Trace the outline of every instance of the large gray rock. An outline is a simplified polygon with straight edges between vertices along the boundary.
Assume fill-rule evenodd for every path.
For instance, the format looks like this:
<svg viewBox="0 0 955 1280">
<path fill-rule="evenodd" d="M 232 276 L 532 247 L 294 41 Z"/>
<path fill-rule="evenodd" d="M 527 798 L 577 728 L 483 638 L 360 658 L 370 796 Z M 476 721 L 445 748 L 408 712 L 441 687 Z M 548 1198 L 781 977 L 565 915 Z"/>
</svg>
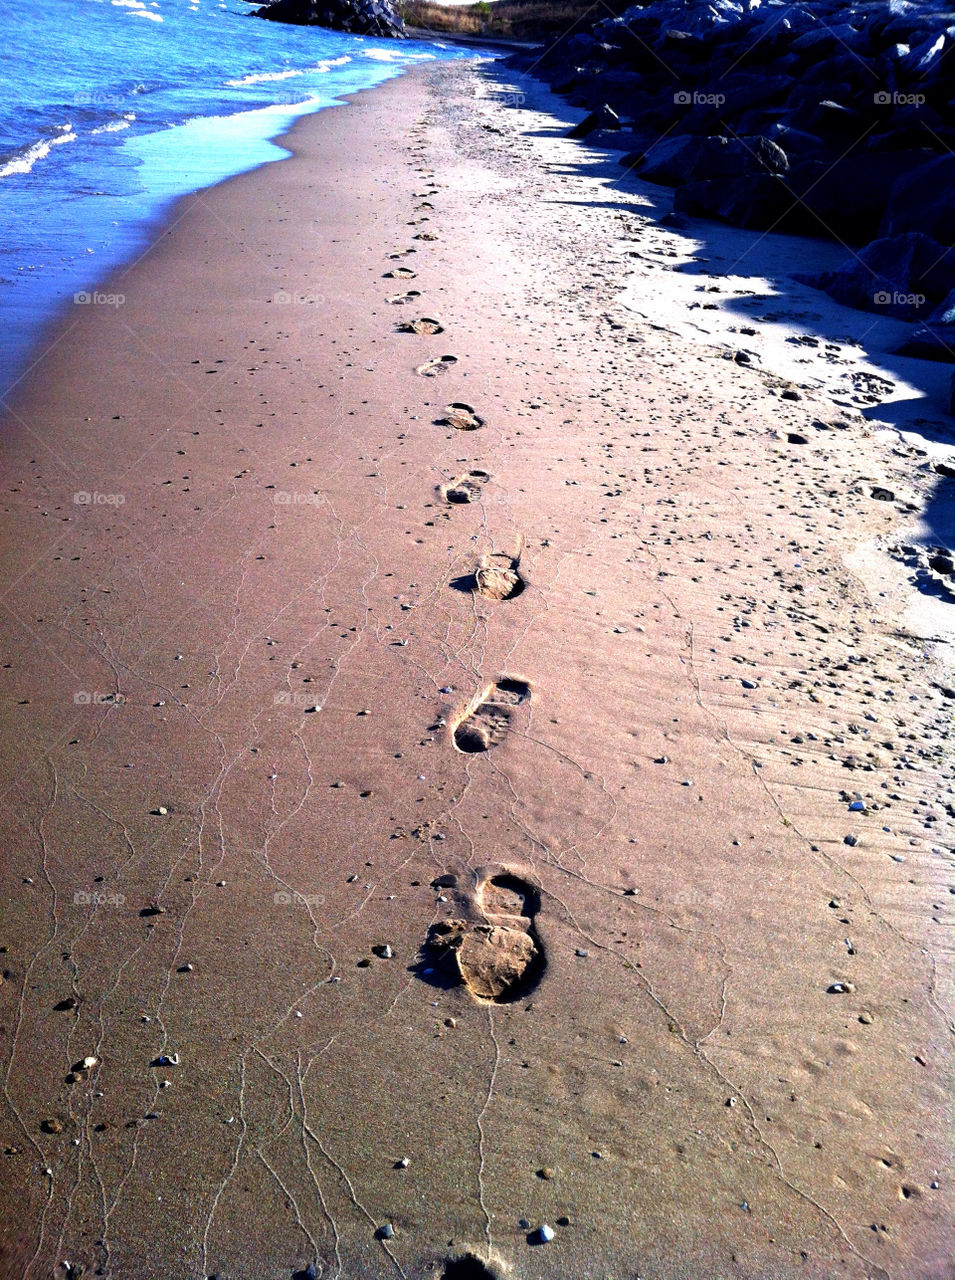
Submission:
<svg viewBox="0 0 955 1280">
<path fill-rule="evenodd" d="M 955 287 L 955 250 L 947 250 L 931 238 L 920 233 L 912 232 L 874 241 L 833 271 L 811 276 L 797 275 L 797 279 L 823 290 L 840 303 L 877 314 L 912 320 L 928 314 L 939 300 Z M 949 317 L 955 323 L 955 297 L 951 297 Z M 940 318 L 939 323 L 949 323 L 949 319 Z"/>
<path fill-rule="evenodd" d="M 598 109 L 590 113 L 586 117 L 570 130 L 567 136 L 571 138 L 582 139 L 599 130 L 620 130 L 620 121 L 618 116 L 607 104 L 602 104 Z"/>
<path fill-rule="evenodd" d="M 890 191 L 882 227 L 884 234 L 893 235 L 908 231 L 920 230 L 946 245 L 955 245 L 955 155 L 945 155 L 934 158 L 896 181 Z"/>
<path fill-rule="evenodd" d="M 911 333 L 895 351 L 899 354 L 914 356 L 938 361 L 955 363 L 955 288 L 945 299 L 912 334 Z M 955 374 L 951 384 L 955 391 Z"/>
<path fill-rule="evenodd" d="M 781 176 L 763 172 L 734 177 L 727 177 L 688 183 L 678 188 L 674 202 L 674 210 L 681 213 L 712 216 L 741 227 L 766 230 L 779 226 L 792 206 L 792 196 Z"/>
<path fill-rule="evenodd" d="M 269 20 L 300 25 L 315 25 L 357 34 L 396 38 L 404 38 L 406 34 L 403 21 L 391 0 L 273 0 L 255 11 L 255 15 Z"/>
</svg>

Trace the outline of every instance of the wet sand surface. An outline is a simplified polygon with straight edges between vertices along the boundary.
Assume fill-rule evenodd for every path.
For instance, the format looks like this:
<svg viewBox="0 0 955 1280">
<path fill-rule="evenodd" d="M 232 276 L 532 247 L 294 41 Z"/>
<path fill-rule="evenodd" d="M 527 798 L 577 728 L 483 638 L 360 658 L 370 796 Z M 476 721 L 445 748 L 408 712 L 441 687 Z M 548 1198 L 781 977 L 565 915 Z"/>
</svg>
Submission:
<svg viewBox="0 0 955 1280">
<path fill-rule="evenodd" d="M 863 580 L 846 565 L 861 543 L 891 535 L 913 483 L 912 446 L 823 397 L 635 314 L 625 277 L 644 230 L 625 191 L 581 166 L 547 117 L 501 104 L 492 69 L 440 63 L 297 124 L 287 139 L 294 156 L 183 202 L 144 258 L 107 285 L 125 304 L 82 307 L 21 386 L 2 427 L 4 801 L 0 1275 L 159 1280 L 498 1275 L 613 1280 L 951 1277 L 950 1109 L 952 863 L 951 682 L 897 620 L 898 582 Z"/>
</svg>

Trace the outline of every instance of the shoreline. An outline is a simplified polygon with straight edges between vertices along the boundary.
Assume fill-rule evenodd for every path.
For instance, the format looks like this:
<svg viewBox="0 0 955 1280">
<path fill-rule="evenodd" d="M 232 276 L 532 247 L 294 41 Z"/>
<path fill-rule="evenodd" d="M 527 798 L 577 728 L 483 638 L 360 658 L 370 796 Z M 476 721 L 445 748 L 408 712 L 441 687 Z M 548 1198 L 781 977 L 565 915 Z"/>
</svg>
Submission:
<svg viewBox="0 0 955 1280">
<path fill-rule="evenodd" d="M 346 57 L 321 60 L 313 66 L 295 66 L 278 73 L 292 86 L 291 100 L 221 102 L 211 113 L 158 120 L 141 132 L 134 110 L 135 94 L 124 105 L 131 108 L 121 121 L 130 132 L 114 133 L 102 126 L 109 139 L 101 142 L 97 168 L 89 144 L 98 131 L 81 128 L 72 145 L 87 148 L 72 187 L 64 178 L 68 199 L 55 218 L 44 203 L 42 181 L 36 194 L 27 187 L 9 187 L 18 177 L 3 179 L 9 201 L 38 199 L 44 238 L 43 250 L 15 239 L 6 249 L 22 268 L 38 254 L 40 270 L 20 271 L 4 283 L 0 301 L 7 307 L 9 338 L 0 359 L 0 401 L 15 386 L 78 297 L 95 293 L 102 282 L 131 264 L 175 215 L 175 202 L 286 156 L 279 141 L 297 119 L 345 104 L 354 95 L 394 77 L 421 58 L 445 56 L 431 39 L 432 51 L 422 51 L 413 40 L 400 52 L 373 47 L 386 42 L 372 40 L 370 49 L 359 42 Z M 114 170 L 134 169 L 138 180 L 113 191 L 102 174 L 111 155 Z M 295 84 L 311 75 L 311 81 L 295 101 Z M 87 188 L 98 181 L 108 189 L 93 195 Z M 47 259 L 48 246 L 58 247 L 54 262 Z M 366 77 L 366 85 L 352 85 L 355 75 Z"/>
<path fill-rule="evenodd" d="M 293 155 L 185 199 L 148 254 L 103 287 L 125 286 L 123 314 L 86 311 L 21 388 L 2 440 L 8 466 L 4 754 L 11 821 L 3 986 L 3 1176 L 11 1215 L 0 1244 L 10 1274 L 49 1275 L 67 1259 L 117 1277 L 441 1274 L 465 1248 L 521 1277 L 631 1276 L 936 1277 L 946 1260 L 946 1070 L 951 972 L 938 932 L 948 913 L 946 694 L 927 683 L 922 653 L 893 640 L 894 610 L 845 566 L 866 539 L 893 536 L 900 512 L 853 487 L 874 468 L 892 486 L 912 467 L 850 411 L 840 427 L 821 392 L 723 358 L 719 338 L 689 341 L 674 316 L 634 315 L 634 301 L 669 292 L 655 265 L 621 303 L 621 272 L 675 252 L 631 192 L 608 187 L 606 161 L 566 141 L 539 103 L 509 109 L 505 71 L 433 63 L 295 124 L 281 139 Z M 544 962 L 537 987 L 512 1003 L 483 1002 L 427 963 L 430 926 L 468 914 L 533 937 Z M 524 589 L 505 600 L 475 590 L 475 570 L 504 556 Z M 414 317 L 437 317 L 441 333 L 396 331 Z"/>
</svg>

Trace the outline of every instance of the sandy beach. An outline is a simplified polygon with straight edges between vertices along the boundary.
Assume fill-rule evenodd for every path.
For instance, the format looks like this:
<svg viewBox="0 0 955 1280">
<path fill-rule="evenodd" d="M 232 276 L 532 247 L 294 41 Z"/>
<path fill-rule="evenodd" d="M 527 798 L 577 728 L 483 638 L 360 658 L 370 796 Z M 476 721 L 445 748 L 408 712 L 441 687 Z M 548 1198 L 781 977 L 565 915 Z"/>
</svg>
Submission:
<svg viewBox="0 0 955 1280">
<path fill-rule="evenodd" d="M 296 124 L 283 143 L 294 155 L 180 202 L 150 247 L 52 333 L 1 422 L 4 802 L 0 1277 L 160 1280 L 507 1276 L 522 1280 L 937 1280 L 951 1276 L 953 792 L 945 599 L 914 605 L 906 565 L 884 554 L 934 501 L 922 446 L 875 420 L 862 352 L 790 306 L 780 345 L 844 380 L 842 401 L 809 362 L 782 368 L 772 355 L 772 299 L 732 313 L 731 287 L 670 266 L 694 257 L 661 222 L 669 198 L 563 134 L 575 114 L 488 63 L 431 64 Z M 817 334 L 818 351 L 795 351 L 799 333 Z"/>
</svg>

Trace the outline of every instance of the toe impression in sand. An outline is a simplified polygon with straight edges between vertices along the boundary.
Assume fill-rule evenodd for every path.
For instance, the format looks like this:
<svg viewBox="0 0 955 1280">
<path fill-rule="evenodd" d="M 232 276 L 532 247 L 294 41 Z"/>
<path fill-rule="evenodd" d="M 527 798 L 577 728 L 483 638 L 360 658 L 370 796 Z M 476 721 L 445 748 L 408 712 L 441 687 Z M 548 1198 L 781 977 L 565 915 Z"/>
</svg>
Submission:
<svg viewBox="0 0 955 1280">
<path fill-rule="evenodd" d="M 535 918 L 540 908 L 540 892 L 532 883 L 509 868 L 478 870 L 474 892 L 465 895 L 462 906 L 467 915 L 437 922 L 429 933 L 427 948 L 438 960 L 451 963 L 457 979 L 478 1000 L 503 1004 L 522 997 L 538 984 L 545 966 L 544 952 L 535 928 Z"/>
<path fill-rule="evenodd" d="M 420 376 L 434 377 L 445 373 L 458 362 L 458 358 L 452 355 L 445 355 L 440 357 L 436 357 L 417 367 L 416 371 Z"/>
<path fill-rule="evenodd" d="M 475 573 L 475 587 L 478 593 L 486 598 L 501 601 L 514 598 L 522 592 L 525 584 L 518 570 L 520 555 L 513 557 L 505 553 L 490 553 L 482 557 Z"/>
<path fill-rule="evenodd" d="M 433 317 L 422 316 L 405 322 L 398 323 L 397 328 L 398 332 L 430 336 L 439 334 L 444 331 L 444 327 L 439 320 Z M 406 300 L 411 296 L 406 295 Z"/>
<path fill-rule="evenodd" d="M 453 402 L 446 407 L 444 416 L 436 420 L 437 425 L 449 426 L 457 430 L 469 431 L 478 429 L 484 425 L 484 420 L 477 414 L 472 406 L 463 402 Z"/>
<path fill-rule="evenodd" d="M 521 679 L 503 675 L 499 680 L 486 686 L 478 692 L 458 715 L 449 722 L 454 749 L 465 754 L 484 753 L 504 739 L 510 725 L 515 708 L 529 701 L 531 696 L 530 684 Z"/>
<path fill-rule="evenodd" d="M 481 470 L 473 470 L 462 474 L 440 486 L 439 491 L 446 502 L 450 504 L 466 504 L 474 502 L 480 497 L 482 487 L 490 478 L 489 473 Z"/>
</svg>

